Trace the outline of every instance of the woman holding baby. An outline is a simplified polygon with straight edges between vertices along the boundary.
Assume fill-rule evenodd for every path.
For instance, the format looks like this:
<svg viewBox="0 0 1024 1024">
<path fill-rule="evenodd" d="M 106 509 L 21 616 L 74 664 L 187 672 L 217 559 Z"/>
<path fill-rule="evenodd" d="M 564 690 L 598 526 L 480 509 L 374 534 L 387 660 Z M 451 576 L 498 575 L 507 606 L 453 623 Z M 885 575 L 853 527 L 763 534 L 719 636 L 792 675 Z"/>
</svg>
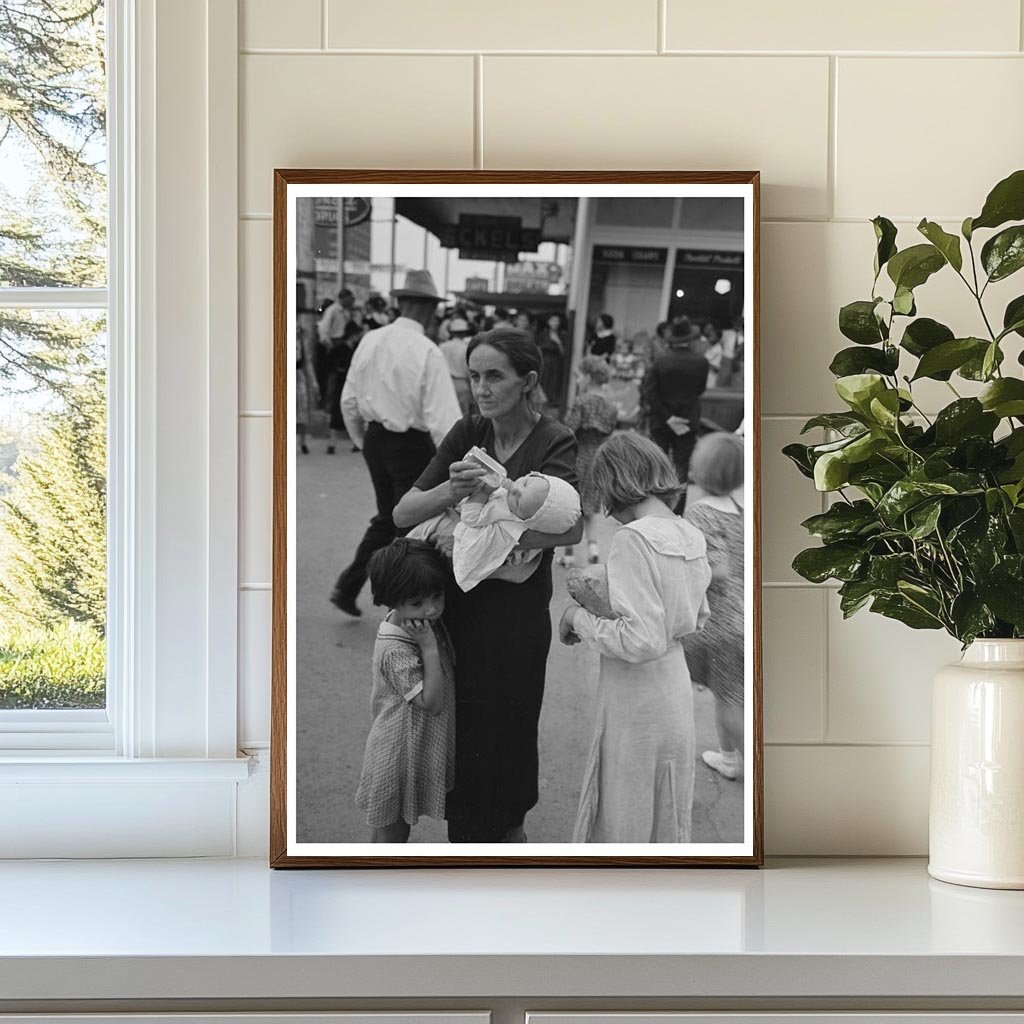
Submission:
<svg viewBox="0 0 1024 1024">
<path fill-rule="evenodd" d="M 552 595 L 551 565 L 553 548 L 580 542 L 583 520 L 564 533 L 552 534 L 528 529 L 518 538 L 518 552 L 536 567 L 520 583 L 511 578 L 486 578 L 467 593 L 452 585 L 447 598 L 446 617 L 456 656 L 456 780 L 447 802 L 448 832 L 451 842 L 525 842 L 524 817 L 538 799 L 538 728 L 551 635 L 549 608 Z M 509 480 L 518 480 L 535 472 L 576 484 L 576 441 L 569 429 L 537 411 L 532 400 L 543 367 L 540 352 L 530 333 L 512 328 L 498 328 L 475 336 L 467 350 L 470 383 L 479 414 L 462 418 L 443 440 L 434 459 L 393 512 L 396 525 L 408 528 L 439 514 L 477 491 L 486 469 L 462 457 L 476 445 L 504 466 Z M 540 559 L 528 554 L 540 550 Z"/>
</svg>

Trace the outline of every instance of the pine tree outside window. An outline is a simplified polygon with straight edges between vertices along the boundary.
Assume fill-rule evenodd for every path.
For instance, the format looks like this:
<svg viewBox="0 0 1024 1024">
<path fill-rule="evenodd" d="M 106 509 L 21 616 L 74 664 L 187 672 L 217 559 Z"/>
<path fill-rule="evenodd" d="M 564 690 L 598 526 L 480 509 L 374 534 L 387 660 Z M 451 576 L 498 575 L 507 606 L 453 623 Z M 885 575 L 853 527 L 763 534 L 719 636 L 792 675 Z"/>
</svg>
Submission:
<svg viewBox="0 0 1024 1024">
<path fill-rule="evenodd" d="M 106 4 L 101 0 L 0 0 L 0 731 L 30 747 L 42 731 L 76 736 L 71 746 L 102 749 L 110 743 L 107 684 L 107 409 L 108 205 Z"/>
</svg>

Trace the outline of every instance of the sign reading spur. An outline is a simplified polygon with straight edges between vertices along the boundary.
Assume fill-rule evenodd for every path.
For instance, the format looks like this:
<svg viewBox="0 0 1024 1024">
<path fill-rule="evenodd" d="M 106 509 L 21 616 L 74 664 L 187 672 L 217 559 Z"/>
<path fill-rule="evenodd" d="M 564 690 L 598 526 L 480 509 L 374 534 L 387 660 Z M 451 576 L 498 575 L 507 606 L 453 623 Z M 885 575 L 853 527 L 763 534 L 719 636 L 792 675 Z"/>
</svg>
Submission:
<svg viewBox="0 0 1024 1024">
<path fill-rule="evenodd" d="M 508 216 L 465 214 L 460 214 L 458 224 L 441 226 L 439 237 L 441 246 L 445 248 L 458 248 L 460 258 L 493 260 L 515 262 L 520 252 L 536 252 L 540 242 L 540 230 L 535 228 L 523 228 L 521 218 Z"/>
</svg>

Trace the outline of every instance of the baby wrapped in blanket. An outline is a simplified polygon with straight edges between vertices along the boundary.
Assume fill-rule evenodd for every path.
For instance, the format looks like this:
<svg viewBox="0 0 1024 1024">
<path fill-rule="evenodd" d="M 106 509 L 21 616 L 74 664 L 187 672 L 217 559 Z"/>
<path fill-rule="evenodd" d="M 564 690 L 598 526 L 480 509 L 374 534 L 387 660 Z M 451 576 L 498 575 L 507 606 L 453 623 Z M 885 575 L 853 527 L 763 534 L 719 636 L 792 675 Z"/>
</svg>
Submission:
<svg viewBox="0 0 1024 1024">
<path fill-rule="evenodd" d="M 533 472 L 512 481 L 498 474 L 486 478 L 476 491 L 453 508 L 420 524 L 408 536 L 436 543 L 447 535 L 455 536 L 452 558 L 455 580 L 466 593 L 487 577 L 521 583 L 533 574 L 540 562 L 542 550 L 514 551 L 520 539 L 528 530 L 559 535 L 573 527 L 581 514 L 580 496 L 571 485 L 557 477 Z"/>
</svg>

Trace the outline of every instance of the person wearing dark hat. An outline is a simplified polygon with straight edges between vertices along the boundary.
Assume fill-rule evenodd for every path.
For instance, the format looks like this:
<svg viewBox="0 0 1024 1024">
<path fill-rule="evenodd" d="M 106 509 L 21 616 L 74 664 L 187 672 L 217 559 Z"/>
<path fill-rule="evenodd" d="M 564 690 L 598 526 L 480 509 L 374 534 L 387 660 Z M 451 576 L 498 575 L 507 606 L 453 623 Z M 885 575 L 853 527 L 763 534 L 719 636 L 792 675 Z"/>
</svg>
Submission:
<svg viewBox="0 0 1024 1024">
<path fill-rule="evenodd" d="M 436 447 L 462 415 L 445 357 L 425 333 L 441 298 L 427 270 L 411 270 L 403 288 L 392 291 L 401 315 L 393 322 L 364 335 L 349 368 L 341 398 L 341 411 L 350 437 L 362 450 L 374 489 L 377 508 L 349 566 L 339 576 L 329 600 L 348 615 L 362 614 L 355 601 L 367 578 L 367 565 L 372 554 L 392 541 L 397 533 L 392 516 L 394 507 L 430 463 Z"/>
<path fill-rule="evenodd" d="M 701 332 L 687 317 L 681 317 L 672 324 L 668 333 L 668 351 L 657 357 L 645 376 L 642 386 L 642 398 L 648 413 L 651 437 L 672 459 L 684 489 L 688 480 L 690 460 L 696 443 L 700 417 L 700 397 L 706 389 L 709 367 L 708 361 L 691 349 L 692 343 L 701 337 Z M 679 507 L 685 504 L 685 489 Z"/>
</svg>

